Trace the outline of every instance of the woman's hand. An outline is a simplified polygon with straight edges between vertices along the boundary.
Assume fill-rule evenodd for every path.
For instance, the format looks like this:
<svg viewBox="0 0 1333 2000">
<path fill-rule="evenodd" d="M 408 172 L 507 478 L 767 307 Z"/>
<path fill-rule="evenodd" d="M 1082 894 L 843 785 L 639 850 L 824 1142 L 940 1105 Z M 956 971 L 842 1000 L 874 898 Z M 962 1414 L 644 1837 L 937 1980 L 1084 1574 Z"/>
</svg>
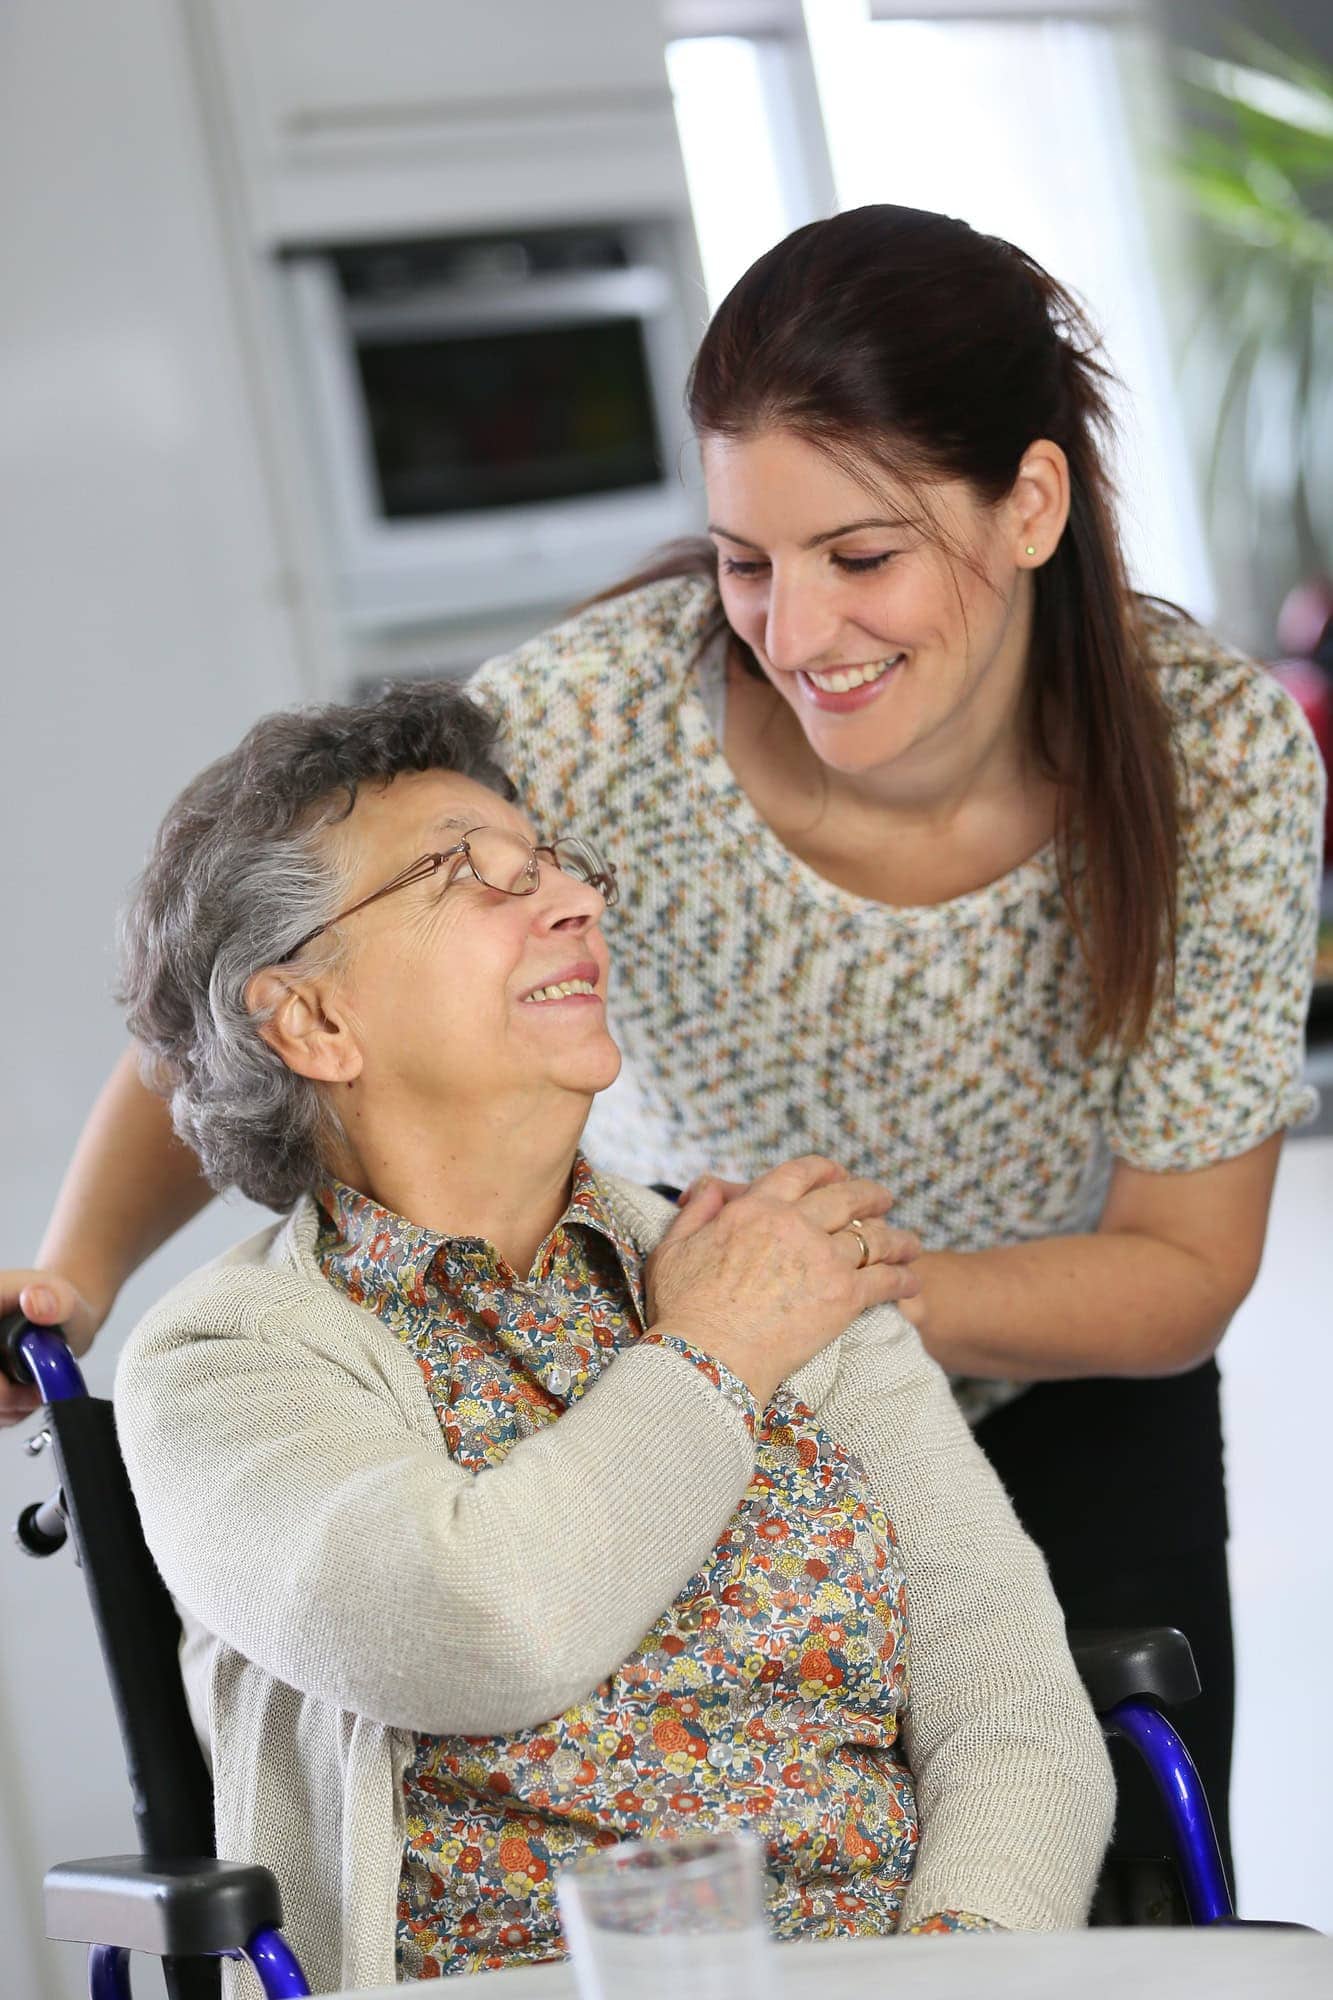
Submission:
<svg viewBox="0 0 1333 2000">
<path fill-rule="evenodd" d="M 922 1244 L 915 1234 L 904 1229 L 891 1231 L 889 1244 L 880 1260 L 897 1268 L 901 1275 L 900 1289 L 893 1294 L 893 1301 L 919 1332 L 923 1332 L 928 1322 L 927 1301 L 923 1291 Z M 680 1209 L 705 1198 L 716 1199 L 715 1210 L 745 1194 L 752 1184 L 705 1175 L 692 1182 L 676 1199 Z M 838 1168 L 838 1177 L 847 1179 L 846 1171 Z"/>
<path fill-rule="evenodd" d="M 909 1267 L 922 1248 L 913 1234 L 891 1228 L 883 1219 L 893 1198 L 879 1182 L 851 1178 L 833 1162 L 813 1154 L 783 1164 L 738 1193 L 733 1186 L 704 1178 L 683 1197 L 680 1214 L 648 1262 L 647 1278 L 650 1322 L 714 1356 L 743 1378 L 763 1406 L 780 1383 L 836 1338 L 864 1309 L 912 1295 L 917 1285 Z M 864 1234 L 870 1261 L 861 1269 L 861 1243 L 848 1225 L 855 1220 Z"/>
<path fill-rule="evenodd" d="M 36 1326 L 60 1326 L 73 1353 L 81 1355 L 87 1350 L 104 1317 L 66 1279 L 50 1271 L 38 1269 L 20 1269 L 0 1272 L 0 1316 L 17 1308 Z M 19 1423 L 40 1406 L 41 1399 L 35 1387 L 12 1384 L 7 1377 L 0 1375 L 0 1429 Z"/>
</svg>

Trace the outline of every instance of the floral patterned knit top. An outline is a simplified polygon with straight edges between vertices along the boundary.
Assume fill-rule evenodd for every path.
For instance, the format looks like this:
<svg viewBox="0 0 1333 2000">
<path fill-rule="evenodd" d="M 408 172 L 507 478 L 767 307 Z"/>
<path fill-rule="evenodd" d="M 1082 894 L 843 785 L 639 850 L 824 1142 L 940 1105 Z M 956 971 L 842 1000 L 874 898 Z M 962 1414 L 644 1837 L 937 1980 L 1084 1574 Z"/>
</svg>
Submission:
<svg viewBox="0 0 1333 2000">
<path fill-rule="evenodd" d="M 992 884 L 937 906 L 887 907 L 838 888 L 792 854 L 759 816 L 728 766 L 709 715 L 708 676 L 717 674 L 715 589 L 700 578 L 659 583 L 598 606 L 480 671 L 472 686 L 505 724 L 505 761 L 539 829 L 581 828 L 604 843 L 618 869 L 622 898 L 605 923 L 613 960 L 609 1019 L 627 1061 L 620 1082 L 596 1105 L 586 1140 L 593 1159 L 636 1180 L 683 1185 L 703 1170 L 748 1180 L 791 1154 L 816 1150 L 890 1183 L 896 1224 L 917 1230 L 928 1248 L 982 1249 L 1090 1229 L 1099 1217 L 1113 1156 L 1146 1170 L 1189 1170 L 1239 1155 L 1314 1107 L 1300 1075 L 1317 918 L 1324 775 L 1310 732 L 1294 701 L 1268 676 L 1187 621 L 1145 604 L 1142 612 L 1186 787 L 1175 1006 L 1163 1006 L 1144 1046 L 1130 1057 L 1080 1053 L 1086 982 L 1050 845 Z M 1018 1391 L 995 1383 L 960 1386 L 960 1401 L 973 1420 Z"/>
<path fill-rule="evenodd" d="M 406 1828 L 398 1917 L 399 1976 L 414 1979 L 550 1958 L 562 1952 L 554 1894 L 555 1872 L 596 1845 L 716 1827 L 748 1827 L 766 1842 L 768 1911 L 780 1937 L 893 1932 L 919 1841 L 915 1790 L 898 1742 L 908 1690 L 905 1586 L 889 1521 L 870 1497 L 860 1466 L 786 1390 L 761 1414 L 744 1383 L 704 1353 L 661 1335 L 741 1409 L 756 1432 L 756 1463 L 749 1490 L 711 1555 L 621 1668 L 565 1714 L 509 1737 L 419 1737 L 403 1781 Z M 453 1459 L 479 1475 L 578 1400 L 627 1343 L 660 1338 L 646 1329 L 642 1259 L 579 1158 L 567 1210 L 521 1279 L 487 1242 L 421 1230 L 338 1182 L 322 1190 L 318 1262 L 329 1281 L 379 1317 L 417 1359 Z M 984 1919 L 943 1911 L 914 1929 L 990 1928 Z"/>
</svg>

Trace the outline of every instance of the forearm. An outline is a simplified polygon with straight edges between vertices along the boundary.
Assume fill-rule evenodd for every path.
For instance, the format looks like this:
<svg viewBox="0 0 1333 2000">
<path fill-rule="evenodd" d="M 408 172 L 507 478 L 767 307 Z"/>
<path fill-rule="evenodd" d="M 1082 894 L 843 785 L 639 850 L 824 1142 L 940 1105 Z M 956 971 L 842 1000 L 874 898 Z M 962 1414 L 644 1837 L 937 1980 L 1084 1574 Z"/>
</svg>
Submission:
<svg viewBox="0 0 1333 2000">
<path fill-rule="evenodd" d="M 581 1700 L 629 1655 L 711 1549 L 745 1491 L 753 1468 L 753 1437 L 736 1407 L 679 1356 L 647 1343 L 621 1358 L 558 1420 L 516 1444 L 501 1463 L 474 1475 L 451 1459 L 413 1357 L 396 1341 L 367 1347 L 353 1308 L 314 1292 L 254 1317 L 255 1288 L 226 1270 L 207 1277 L 186 1325 L 171 1299 L 129 1338 L 116 1379 L 116 1422 L 147 1539 L 168 1588 L 207 1630 L 291 1687 L 393 1726 L 431 1734 L 489 1734 L 533 1726 Z"/>
<path fill-rule="evenodd" d="M 60 1189 L 38 1255 L 38 1263 L 67 1277 L 103 1316 L 128 1276 L 162 1243 L 204 1207 L 212 1195 L 193 1154 L 173 1134 L 167 1104 L 147 1088 L 140 1078 L 135 1048 L 124 1053 L 93 1106 Z"/>
<path fill-rule="evenodd" d="M 950 1373 L 1019 1381 L 1105 1376 L 1151 1376 L 1178 1373 L 1206 1359 L 1218 1343 L 1238 1302 L 1231 1283 L 1198 1254 L 1145 1234 L 1118 1231 L 1044 1239 L 1029 1244 L 983 1251 L 926 1253 L 917 1262 L 925 1305 L 922 1339 L 931 1355 Z"/>
</svg>

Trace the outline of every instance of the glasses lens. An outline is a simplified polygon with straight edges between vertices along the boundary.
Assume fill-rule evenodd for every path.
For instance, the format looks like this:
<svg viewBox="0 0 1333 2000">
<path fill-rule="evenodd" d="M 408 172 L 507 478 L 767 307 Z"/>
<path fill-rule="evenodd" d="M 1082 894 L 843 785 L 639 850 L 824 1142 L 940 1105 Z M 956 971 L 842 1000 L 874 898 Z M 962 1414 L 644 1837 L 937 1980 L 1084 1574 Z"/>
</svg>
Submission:
<svg viewBox="0 0 1333 2000">
<path fill-rule="evenodd" d="M 597 846 L 581 835 L 566 835 L 551 843 L 550 850 L 561 870 L 596 888 L 609 908 L 617 901 L 618 892 L 615 869 Z"/>
<path fill-rule="evenodd" d="M 472 830 L 466 838 L 473 869 L 484 884 L 511 895 L 532 893 L 537 886 L 538 870 L 536 857 L 530 844 L 514 833 L 496 827 L 482 827 Z"/>
</svg>

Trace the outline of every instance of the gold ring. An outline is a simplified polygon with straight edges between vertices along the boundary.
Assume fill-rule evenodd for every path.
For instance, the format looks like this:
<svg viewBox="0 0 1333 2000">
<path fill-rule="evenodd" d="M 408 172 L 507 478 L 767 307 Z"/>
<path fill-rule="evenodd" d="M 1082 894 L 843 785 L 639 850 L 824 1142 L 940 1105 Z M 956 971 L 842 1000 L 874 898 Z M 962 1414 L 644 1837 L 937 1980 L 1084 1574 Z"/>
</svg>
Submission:
<svg viewBox="0 0 1333 2000">
<path fill-rule="evenodd" d="M 858 1219 L 852 1219 L 845 1227 L 847 1231 L 855 1236 L 860 1247 L 861 1255 L 857 1266 L 858 1270 L 865 1268 L 870 1262 L 870 1249 L 862 1222 Z"/>
</svg>

